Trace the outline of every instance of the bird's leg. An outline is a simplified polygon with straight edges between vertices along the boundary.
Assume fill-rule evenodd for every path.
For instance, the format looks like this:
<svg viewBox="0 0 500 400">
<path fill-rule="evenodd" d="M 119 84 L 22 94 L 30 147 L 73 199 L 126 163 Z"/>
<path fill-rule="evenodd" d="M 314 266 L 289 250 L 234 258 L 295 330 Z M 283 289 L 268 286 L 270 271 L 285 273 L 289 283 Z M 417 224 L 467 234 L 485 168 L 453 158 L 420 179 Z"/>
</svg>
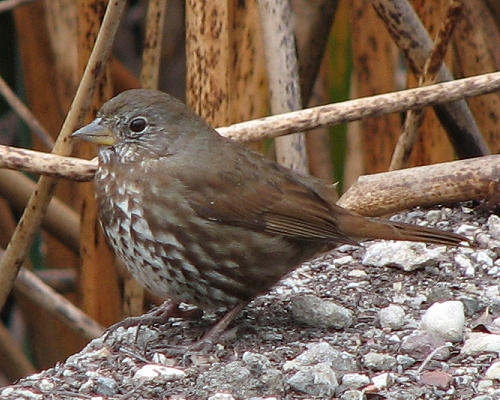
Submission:
<svg viewBox="0 0 500 400">
<path fill-rule="evenodd" d="M 205 352 L 210 350 L 228 326 L 239 314 L 248 303 L 248 302 L 238 304 L 231 309 L 211 328 L 198 340 L 192 344 L 187 346 L 169 346 L 167 351 L 171 355 L 177 355 L 182 354 L 187 355 L 193 352 Z"/>
<path fill-rule="evenodd" d="M 207 345 L 212 346 L 226 329 L 230 323 L 234 320 L 248 303 L 249 302 L 240 303 L 235 306 L 225 314 L 223 318 L 217 322 L 214 326 L 207 331 L 200 340 L 193 344 L 192 347 L 202 343 L 203 347 Z"/>
</svg>

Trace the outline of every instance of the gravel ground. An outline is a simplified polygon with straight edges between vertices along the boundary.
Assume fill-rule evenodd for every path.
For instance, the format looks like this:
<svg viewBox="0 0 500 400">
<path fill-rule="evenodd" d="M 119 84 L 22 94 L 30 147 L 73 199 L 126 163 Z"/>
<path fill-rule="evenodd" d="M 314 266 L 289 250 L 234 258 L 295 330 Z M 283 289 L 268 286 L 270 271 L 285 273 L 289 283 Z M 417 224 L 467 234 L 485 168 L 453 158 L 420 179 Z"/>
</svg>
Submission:
<svg viewBox="0 0 500 400">
<path fill-rule="evenodd" d="M 206 315 L 200 320 L 172 319 L 162 326 L 118 329 L 107 337 L 94 340 L 81 352 L 71 357 L 63 364 L 24 379 L 14 385 L 0 389 L 1 399 L 151 399 L 329 399 L 500 399 L 500 294 L 498 285 L 500 273 L 500 218 L 484 207 L 467 204 L 454 207 L 412 211 L 395 216 L 399 220 L 451 230 L 473 239 L 473 247 L 451 248 L 389 242 L 368 242 L 361 248 L 343 246 L 304 265 L 284 280 L 269 294 L 258 298 L 244 310 L 220 343 L 207 353 L 188 353 L 172 356 L 166 346 L 187 345 L 200 337 L 222 314 Z"/>
</svg>

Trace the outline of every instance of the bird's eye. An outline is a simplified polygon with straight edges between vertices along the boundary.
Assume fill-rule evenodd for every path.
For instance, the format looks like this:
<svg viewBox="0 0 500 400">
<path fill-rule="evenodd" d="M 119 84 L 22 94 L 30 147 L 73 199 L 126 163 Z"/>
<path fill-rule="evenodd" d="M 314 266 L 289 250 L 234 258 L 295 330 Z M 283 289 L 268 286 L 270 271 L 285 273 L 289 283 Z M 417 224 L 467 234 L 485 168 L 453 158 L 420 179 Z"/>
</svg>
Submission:
<svg viewBox="0 0 500 400">
<path fill-rule="evenodd" d="M 136 117 L 138 118 L 135 118 L 130 122 L 129 127 L 131 131 L 136 133 L 140 133 L 144 131 L 147 125 L 147 122 L 145 118 L 141 117 Z"/>
</svg>

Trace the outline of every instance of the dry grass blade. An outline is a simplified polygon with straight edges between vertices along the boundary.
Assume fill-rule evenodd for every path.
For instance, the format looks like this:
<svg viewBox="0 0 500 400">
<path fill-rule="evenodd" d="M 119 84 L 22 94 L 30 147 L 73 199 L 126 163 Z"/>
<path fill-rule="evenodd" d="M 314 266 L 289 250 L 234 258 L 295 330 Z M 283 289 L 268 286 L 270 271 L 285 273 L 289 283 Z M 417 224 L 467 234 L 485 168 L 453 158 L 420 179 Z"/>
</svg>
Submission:
<svg viewBox="0 0 500 400">
<path fill-rule="evenodd" d="M 97 41 L 70 110 L 55 144 L 53 152 L 62 155 L 70 154 L 72 148 L 69 136 L 75 128 L 82 120 L 88 108 L 95 86 L 103 72 L 103 68 L 111 50 L 113 39 L 116 33 L 126 2 L 117 0 L 109 3 Z M 0 263 L 0 309 L 2 308 L 12 287 L 15 278 L 27 255 L 35 234 L 45 213 L 57 183 L 56 178 L 41 177 L 38 184 L 38 188 L 30 199 Z"/>
<path fill-rule="evenodd" d="M 445 56 L 452 34 L 463 9 L 463 2 L 460 0 L 452 0 L 445 19 L 438 34 L 434 48 L 425 64 L 422 75 L 419 79 L 419 86 L 427 86 L 436 83 L 437 77 Z M 404 130 L 397 143 L 391 162 L 389 170 L 399 169 L 408 167 L 412 150 L 418 136 L 418 131 L 423 121 L 425 109 L 421 108 L 411 110 L 407 113 L 404 126 Z"/>
</svg>

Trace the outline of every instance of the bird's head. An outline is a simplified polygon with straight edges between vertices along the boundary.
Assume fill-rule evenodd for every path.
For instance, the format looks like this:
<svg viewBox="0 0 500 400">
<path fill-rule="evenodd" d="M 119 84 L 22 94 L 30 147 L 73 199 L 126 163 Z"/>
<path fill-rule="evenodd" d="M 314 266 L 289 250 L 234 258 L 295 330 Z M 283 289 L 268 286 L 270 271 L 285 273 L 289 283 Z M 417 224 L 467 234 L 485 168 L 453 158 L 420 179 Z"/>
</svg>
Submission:
<svg viewBox="0 0 500 400">
<path fill-rule="evenodd" d="M 133 89 L 121 93 L 104 104 L 95 119 L 90 123 L 74 132 L 72 136 L 101 146 L 100 155 L 114 154 L 120 162 L 134 161 L 149 156 L 164 156 L 178 152 L 181 145 L 193 140 L 198 140 L 207 135 L 207 131 L 212 133 L 207 136 L 212 136 L 214 132 L 202 118 L 192 111 L 183 103 L 169 95 L 158 91 L 142 89 Z M 183 140 L 178 140 L 181 136 Z"/>
</svg>

